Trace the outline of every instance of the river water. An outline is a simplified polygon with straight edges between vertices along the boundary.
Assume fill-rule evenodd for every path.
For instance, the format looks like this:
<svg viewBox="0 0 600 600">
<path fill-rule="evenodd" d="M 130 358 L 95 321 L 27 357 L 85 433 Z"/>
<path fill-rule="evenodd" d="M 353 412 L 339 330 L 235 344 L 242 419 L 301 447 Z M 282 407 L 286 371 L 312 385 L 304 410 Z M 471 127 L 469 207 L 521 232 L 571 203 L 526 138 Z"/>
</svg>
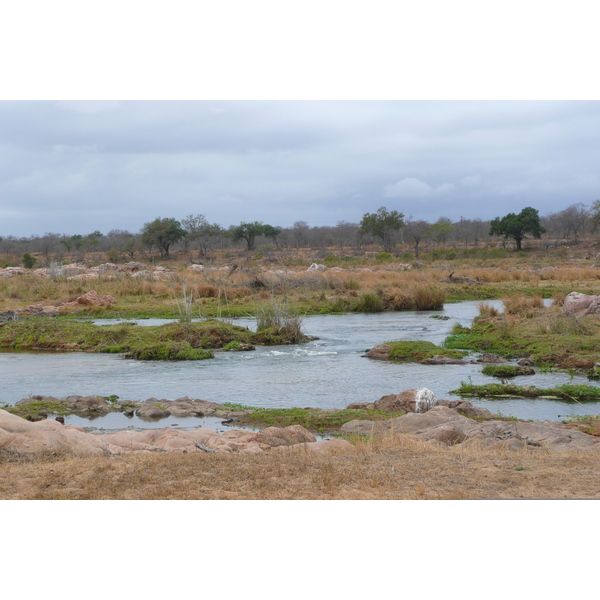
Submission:
<svg viewBox="0 0 600 600">
<path fill-rule="evenodd" d="M 499 380 L 482 375 L 480 364 L 434 366 L 371 360 L 363 357 L 364 351 L 387 341 L 404 340 L 424 340 L 441 344 L 456 322 L 468 326 L 478 313 L 476 301 L 445 305 L 443 311 L 432 311 L 306 316 L 303 322 L 305 332 L 320 339 L 296 346 L 261 347 L 249 352 L 217 352 L 213 360 L 173 362 L 128 360 L 119 355 L 76 353 L 0 353 L 0 403 L 13 404 L 23 397 L 36 394 L 64 397 L 70 395 L 117 395 L 122 400 L 140 401 L 153 397 L 172 400 L 182 396 L 265 407 L 302 407 L 343 408 L 352 402 L 376 400 L 385 394 L 395 394 L 414 387 L 428 387 L 440 398 L 457 399 L 450 391 L 456 389 L 463 380 L 482 385 Z M 600 414 L 600 403 L 574 403 L 544 399 L 513 399 L 489 400 L 468 398 L 474 404 L 503 415 L 536 420 L 558 420 L 563 416 Z M 572 377 L 561 372 L 514 378 L 516 384 L 549 387 L 566 383 L 595 384 L 584 377 Z M 121 414 L 95 419 L 113 428 L 119 419 L 130 426 L 164 427 L 175 424 L 167 420 L 152 424 L 133 423 Z M 72 416 L 67 422 L 84 426 L 89 421 Z M 253 327 L 253 319 L 235 319 L 236 324 Z M 140 326 L 167 322 L 163 320 L 141 320 Z M 501 301 L 491 301 L 492 305 L 502 308 Z M 433 316 L 446 316 L 447 320 L 438 319 Z M 184 419 L 176 419 L 179 426 Z"/>
</svg>

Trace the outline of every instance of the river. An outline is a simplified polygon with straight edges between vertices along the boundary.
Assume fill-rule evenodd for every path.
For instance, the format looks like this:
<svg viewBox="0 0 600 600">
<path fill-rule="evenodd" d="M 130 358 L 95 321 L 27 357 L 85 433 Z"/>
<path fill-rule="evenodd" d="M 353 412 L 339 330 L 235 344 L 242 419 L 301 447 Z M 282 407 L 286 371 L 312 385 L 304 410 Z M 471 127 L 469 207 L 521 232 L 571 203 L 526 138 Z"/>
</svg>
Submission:
<svg viewBox="0 0 600 600">
<path fill-rule="evenodd" d="M 386 341 L 405 340 L 426 340 L 440 345 L 457 322 L 468 326 L 478 313 L 476 301 L 445 305 L 443 311 L 414 311 L 386 313 L 306 316 L 303 322 L 305 332 L 320 339 L 296 346 L 261 347 L 249 352 L 217 352 L 212 360 L 172 362 L 128 360 L 119 355 L 78 353 L 0 352 L 0 371 L 3 375 L 0 390 L 0 402 L 11 404 L 24 397 L 36 394 L 64 397 L 70 395 L 116 395 L 123 400 L 141 401 L 151 397 L 173 400 L 184 395 L 222 403 L 230 402 L 263 407 L 302 407 L 343 408 L 352 402 L 376 400 L 385 394 L 393 394 L 415 387 L 428 387 L 440 398 L 457 399 L 449 393 L 465 381 L 481 384 L 498 380 L 481 374 L 482 364 L 436 366 L 378 361 L 362 357 L 365 351 Z M 470 399 L 474 404 L 503 415 L 536 420 L 558 420 L 562 417 L 600 413 L 600 403 L 571 403 L 557 400 L 516 398 L 497 400 Z M 513 378 L 515 384 L 549 387 L 566 383 L 595 384 L 584 377 L 571 377 L 563 372 Z M 96 418 L 112 426 L 122 415 Z M 253 327 L 253 319 L 235 319 L 236 324 Z M 141 326 L 167 322 L 153 319 L 138 321 Z M 72 416 L 67 422 L 80 425 L 90 421 Z M 169 426 L 169 421 L 161 420 L 156 426 Z M 492 305 L 502 308 L 501 301 L 491 301 Z M 433 316 L 446 316 L 447 320 L 438 319 Z"/>
</svg>

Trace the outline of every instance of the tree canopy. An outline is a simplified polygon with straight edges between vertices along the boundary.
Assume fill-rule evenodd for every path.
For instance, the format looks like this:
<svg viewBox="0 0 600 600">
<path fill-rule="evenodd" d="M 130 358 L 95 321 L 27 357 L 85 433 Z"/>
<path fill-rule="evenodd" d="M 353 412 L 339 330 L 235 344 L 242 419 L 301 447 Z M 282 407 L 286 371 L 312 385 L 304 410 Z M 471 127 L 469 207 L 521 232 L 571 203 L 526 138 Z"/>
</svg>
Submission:
<svg viewBox="0 0 600 600">
<path fill-rule="evenodd" d="M 231 233 L 232 240 L 235 241 L 246 240 L 247 250 L 254 250 L 255 246 L 255 238 L 261 235 L 265 235 L 269 237 L 276 238 L 281 231 L 270 225 L 266 225 L 261 222 L 256 221 L 251 223 L 241 222 L 239 226 L 232 228 Z"/>
<path fill-rule="evenodd" d="M 180 240 L 185 234 L 180 222 L 173 218 L 158 218 L 153 221 L 145 224 L 142 230 L 142 243 L 150 247 L 158 247 L 161 256 L 169 257 L 169 250 L 170 246 Z"/>
<path fill-rule="evenodd" d="M 528 234 L 538 240 L 545 231 L 540 222 L 538 210 L 531 207 L 526 207 L 517 215 L 514 213 L 510 213 L 501 218 L 497 217 L 491 221 L 489 235 L 503 235 L 505 239 L 512 238 L 516 241 L 516 250 L 522 250 L 522 240 L 526 238 Z"/>
<path fill-rule="evenodd" d="M 360 233 L 368 233 L 380 239 L 386 252 L 390 251 L 394 245 L 394 241 L 393 232 L 401 229 L 404 225 L 404 215 L 394 210 L 389 212 L 386 207 L 380 207 L 376 213 L 365 213 L 360 224 Z"/>
</svg>

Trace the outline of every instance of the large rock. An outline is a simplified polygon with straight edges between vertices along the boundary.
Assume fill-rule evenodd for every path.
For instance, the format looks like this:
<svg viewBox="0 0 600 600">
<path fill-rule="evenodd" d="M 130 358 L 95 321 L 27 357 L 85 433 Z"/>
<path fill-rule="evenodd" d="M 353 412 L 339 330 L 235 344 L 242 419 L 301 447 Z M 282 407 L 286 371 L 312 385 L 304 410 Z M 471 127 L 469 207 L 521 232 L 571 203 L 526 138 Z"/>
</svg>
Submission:
<svg viewBox="0 0 600 600">
<path fill-rule="evenodd" d="M 219 412 L 223 413 L 227 409 L 222 405 L 217 403 L 199 399 L 193 399 L 189 396 L 185 396 L 172 401 L 164 399 L 151 398 L 139 404 L 135 410 L 138 417 L 150 419 L 158 419 L 167 417 L 171 415 L 179 417 L 197 417 L 212 416 Z"/>
<path fill-rule="evenodd" d="M 561 311 L 565 315 L 579 317 L 589 315 L 600 316 L 600 295 L 592 295 L 576 292 L 572 292 L 566 296 Z"/>
<path fill-rule="evenodd" d="M 253 440 L 270 447 L 282 446 L 289 446 L 297 444 L 316 442 L 315 436 L 303 427 L 299 425 L 294 425 L 283 428 L 277 427 L 269 427 L 261 431 L 254 436 Z"/>
<path fill-rule="evenodd" d="M 348 422 L 340 428 L 346 433 L 372 434 L 390 432 L 410 434 L 424 440 L 447 445 L 463 444 L 469 446 L 512 450 L 545 448 L 552 451 L 561 452 L 571 449 L 583 450 L 599 449 L 600 438 L 589 435 L 556 422 L 529 422 L 492 420 L 481 423 L 459 414 L 456 410 L 443 406 L 435 406 L 425 413 L 409 413 L 400 417 L 378 422 L 359 420 Z"/>
<path fill-rule="evenodd" d="M 407 390 L 399 394 L 395 395 L 387 395 L 374 402 L 374 409 L 386 412 L 413 412 L 420 413 L 425 412 L 438 404 L 438 401 L 433 392 L 427 388 L 416 388 Z"/>
<path fill-rule="evenodd" d="M 489 364 L 497 364 L 506 363 L 507 361 L 495 354 L 491 353 L 482 353 L 477 360 L 477 362 Z"/>
</svg>

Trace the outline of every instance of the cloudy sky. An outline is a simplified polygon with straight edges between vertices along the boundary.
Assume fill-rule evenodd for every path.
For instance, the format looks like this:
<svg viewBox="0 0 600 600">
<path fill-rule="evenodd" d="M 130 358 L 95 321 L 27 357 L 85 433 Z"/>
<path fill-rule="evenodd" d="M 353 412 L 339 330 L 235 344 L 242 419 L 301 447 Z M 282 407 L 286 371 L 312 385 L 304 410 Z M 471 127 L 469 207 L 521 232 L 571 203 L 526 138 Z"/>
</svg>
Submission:
<svg viewBox="0 0 600 600">
<path fill-rule="evenodd" d="M 440 217 L 488 219 L 532 205 L 543 215 L 579 202 L 589 204 L 600 197 L 600 101 L 191 101 L 0 101 L 0 235 L 105 232 L 115 228 L 138 232 L 144 223 L 160 216 L 178 218 L 199 213 L 224 226 L 257 220 L 285 227 L 301 220 L 313 225 L 333 225 L 342 220 L 354 222 L 383 205 L 417 219 L 434 220 Z"/>
</svg>

